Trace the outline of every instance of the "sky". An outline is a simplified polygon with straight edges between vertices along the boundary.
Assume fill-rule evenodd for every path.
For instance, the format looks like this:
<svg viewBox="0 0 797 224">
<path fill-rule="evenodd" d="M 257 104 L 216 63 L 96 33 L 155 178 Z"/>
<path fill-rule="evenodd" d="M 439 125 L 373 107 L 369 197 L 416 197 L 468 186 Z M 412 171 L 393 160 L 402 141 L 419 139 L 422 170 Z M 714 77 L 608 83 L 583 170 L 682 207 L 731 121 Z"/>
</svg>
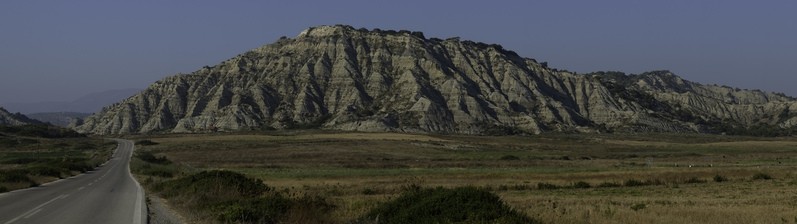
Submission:
<svg viewBox="0 0 797 224">
<path fill-rule="evenodd" d="M 583 73 L 595 71 L 617 71 L 637 73 L 653 70 L 670 70 L 686 79 L 702 83 L 779 92 L 797 97 L 797 31 L 797 1 L 681 0 L 640 1 L 636 0 L 465 1 L 363 0 L 336 1 L 174 0 L 83 0 L 79 1 L 5 0 L 0 3 L 0 105 L 12 102 L 70 101 L 90 93 L 114 89 L 145 88 L 152 82 L 177 73 L 190 73 L 206 65 L 213 65 L 251 49 L 274 42 L 281 36 L 293 37 L 306 28 L 321 25 L 346 24 L 356 27 L 421 31 L 428 37 L 448 38 L 457 36 L 465 40 L 500 44 L 522 56 L 548 62 L 551 67 Z"/>
</svg>

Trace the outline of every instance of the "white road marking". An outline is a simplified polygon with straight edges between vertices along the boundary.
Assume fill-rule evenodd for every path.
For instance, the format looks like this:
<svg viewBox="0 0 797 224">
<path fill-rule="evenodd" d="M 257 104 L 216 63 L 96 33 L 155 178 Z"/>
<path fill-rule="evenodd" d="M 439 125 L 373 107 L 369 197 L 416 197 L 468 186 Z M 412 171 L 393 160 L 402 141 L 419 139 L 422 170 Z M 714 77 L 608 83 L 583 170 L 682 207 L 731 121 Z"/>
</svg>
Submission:
<svg viewBox="0 0 797 224">
<path fill-rule="evenodd" d="M 136 200 L 133 221 L 134 224 L 143 224 L 146 219 L 143 215 L 147 215 L 141 211 L 146 210 L 147 209 L 143 206 L 147 206 L 143 203 L 144 199 L 143 194 L 143 190 L 139 182 L 131 175 L 129 163 L 126 167 L 129 177 L 135 182 L 137 189 L 137 198 Z M 135 149 L 133 144 L 130 144 L 130 150 L 128 158 L 131 158 L 133 153 Z"/>
<path fill-rule="evenodd" d="M 25 219 L 29 218 L 42 210 L 43 209 L 39 209 L 30 214 L 24 217 L 24 219 Z"/>
<path fill-rule="evenodd" d="M 13 219 L 3 224 L 10 224 L 24 217 L 26 218 L 30 215 L 33 215 L 30 213 L 35 213 L 41 210 L 41 208 L 57 200 L 65 197 L 67 195 L 61 195 L 48 201 L 32 209 Z"/>
</svg>

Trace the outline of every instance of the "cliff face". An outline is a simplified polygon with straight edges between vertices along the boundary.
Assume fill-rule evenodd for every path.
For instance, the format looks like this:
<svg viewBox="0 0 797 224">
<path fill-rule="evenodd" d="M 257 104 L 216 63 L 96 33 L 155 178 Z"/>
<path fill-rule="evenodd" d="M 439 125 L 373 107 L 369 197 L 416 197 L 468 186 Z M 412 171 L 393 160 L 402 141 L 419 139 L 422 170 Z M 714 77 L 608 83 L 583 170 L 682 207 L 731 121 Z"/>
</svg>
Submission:
<svg viewBox="0 0 797 224">
<path fill-rule="evenodd" d="M 242 54 L 214 66 L 160 80 L 135 96 L 105 108 L 74 128 L 83 133 L 106 134 L 161 132 L 194 132 L 259 129 L 316 128 L 347 130 L 452 133 L 468 134 L 559 131 L 564 132 L 619 131 L 703 132 L 715 130 L 716 121 L 741 127 L 762 124 L 789 127 L 797 125 L 797 105 L 793 98 L 757 91 L 745 91 L 722 87 L 701 85 L 684 80 L 668 72 L 655 72 L 636 75 L 613 73 L 598 73 L 583 75 L 553 69 L 504 49 L 500 46 L 453 39 L 427 39 L 418 32 L 353 29 L 347 26 L 321 26 L 306 30 L 294 38 L 286 38 Z"/>
</svg>

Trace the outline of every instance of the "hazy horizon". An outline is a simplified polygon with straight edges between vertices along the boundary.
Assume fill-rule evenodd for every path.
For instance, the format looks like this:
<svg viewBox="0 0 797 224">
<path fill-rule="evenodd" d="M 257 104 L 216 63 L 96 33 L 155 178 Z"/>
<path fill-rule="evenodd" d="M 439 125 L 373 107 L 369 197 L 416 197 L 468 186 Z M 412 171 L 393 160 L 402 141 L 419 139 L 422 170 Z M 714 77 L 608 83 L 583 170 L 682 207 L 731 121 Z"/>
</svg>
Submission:
<svg viewBox="0 0 797 224">
<path fill-rule="evenodd" d="M 797 66 L 792 62 L 797 56 L 797 31 L 794 27 L 796 2 L 778 1 L 756 2 L 734 1 L 669 1 L 663 2 L 613 1 L 609 2 L 579 1 L 492 2 L 488 5 L 473 1 L 451 2 L 360 2 L 345 4 L 328 2 L 178 1 L 109 2 L 105 1 L 45 2 L 14 1 L 0 3 L 0 26 L 5 31 L 0 37 L 0 105 L 18 102 L 70 101 L 90 93 L 116 89 L 143 89 L 153 82 L 176 73 L 189 73 L 206 65 L 213 65 L 250 49 L 274 42 L 281 36 L 293 37 L 309 26 L 345 24 L 357 27 L 421 31 L 428 37 L 446 38 L 458 36 L 465 40 L 500 44 L 522 56 L 548 62 L 551 67 L 584 73 L 595 71 L 617 71 L 637 73 L 653 70 L 670 70 L 686 79 L 706 84 L 714 84 L 784 93 L 797 97 L 797 89 L 790 86 L 797 81 Z"/>
</svg>

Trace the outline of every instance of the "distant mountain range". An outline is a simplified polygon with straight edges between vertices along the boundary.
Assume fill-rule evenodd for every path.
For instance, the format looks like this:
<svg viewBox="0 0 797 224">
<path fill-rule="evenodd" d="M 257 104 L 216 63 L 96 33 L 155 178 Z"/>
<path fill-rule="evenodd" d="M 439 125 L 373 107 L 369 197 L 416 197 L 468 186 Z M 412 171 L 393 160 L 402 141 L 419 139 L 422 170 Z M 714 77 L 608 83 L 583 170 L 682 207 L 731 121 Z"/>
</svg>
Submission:
<svg viewBox="0 0 797 224">
<path fill-rule="evenodd" d="M 60 112 L 96 113 L 100 111 L 103 107 L 123 100 L 141 91 L 140 89 L 119 89 L 117 90 L 113 90 L 91 93 L 70 102 L 26 102 L 8 103 L 4 105 L 9 111 L 19 112 L 25 114 Z"/>
<path fill-rule="evenodd" d="M 274 43 L 251 50 L 214 66 L 206 66 L 190 74 L 175 75 L 158 81 L 134 96 L 113 104 L 86 119 L 76 130 L 84 133 L 105 134 L 226 131 L 261 129 L 318 128 L 342 130 L 477 134 L 497 134 L 563 132 L 674 132 L 752 134 L 792 134 L 797 124 L 797 100 L 786 95 L 690 82 L 668 71 L 656 71 L 633 75 L 616 72 L 601 72 L 582 74 L 552 68 L 533 59 L 523 57 L 501 46 L 451 38 L 447 39 L 427 38 L 421 32 L 355 29 L 348 25 L 311 27 L 294 38 L 282 38 Z"/>
<path fill-rule="evenodd" d="M 34 113 L 26 115 L 27 117 L 43 122 L 62 127 L 67 127 L 74 124 L 79 123 L 91 114 L 87 113 L 69 112 L 49 112 L 45 113 Z"/>
</svg>

